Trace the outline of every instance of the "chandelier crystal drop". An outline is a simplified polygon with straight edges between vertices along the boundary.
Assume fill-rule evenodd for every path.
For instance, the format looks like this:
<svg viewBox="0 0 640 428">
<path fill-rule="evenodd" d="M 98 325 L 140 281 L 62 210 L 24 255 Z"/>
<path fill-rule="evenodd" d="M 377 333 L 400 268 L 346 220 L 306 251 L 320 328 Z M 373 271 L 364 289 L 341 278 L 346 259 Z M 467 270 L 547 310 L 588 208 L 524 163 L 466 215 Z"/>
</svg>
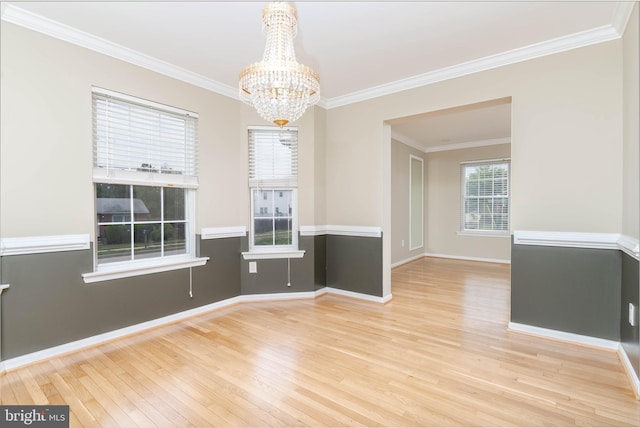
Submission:
<svg viewBox="0 0 640 428">
<path fill-rule="evenodd" d="M 306 65 L 300 64 L 296 60 L 293 40 L 297 33 L 297 16 L 296 9 L 291 5 L 281 2 L 274 2 L 266 6 L 262 13 L 263 27 L 266 34 L 266 45 L 262 61 L 248 66 L 240 72 L 239 87 L 240 99 L 247 104 L 252 105 L 263 118 L 281 127 L 300 118 L 308 107 L 318 103 L 320 96 L 320 85 L 318 73 Z"/>
</svg>

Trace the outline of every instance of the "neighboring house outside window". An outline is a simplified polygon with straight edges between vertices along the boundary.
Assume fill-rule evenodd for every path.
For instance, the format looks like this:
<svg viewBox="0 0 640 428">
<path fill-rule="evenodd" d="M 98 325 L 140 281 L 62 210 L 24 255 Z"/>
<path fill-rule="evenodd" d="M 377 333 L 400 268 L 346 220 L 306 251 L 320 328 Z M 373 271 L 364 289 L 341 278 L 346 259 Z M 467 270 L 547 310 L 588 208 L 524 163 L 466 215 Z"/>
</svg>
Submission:
<svg viewBox="0 0 640 428">
<path fill-rule="evenodd" d="M 249 127 L 249 184 L 251 192 L 251 206 L 250 251 L 264 251 L 297 250 L 297 210 L 296 206 L 297 196 L 297 157 L 298 149 L 296 128 L 256 127 Z"/>
<path fill-rule="evenodd" d="M 195 257 L 194 208 L 194 193 L 198 183 L 196 165 L 197 114 L 98 88 L 93 88 L 94 160 L 93 179 L 95 186 L 96 232 L 96 255 L 97 271 L 102 267 L 114 268 L 120 265 L 134 265 L 140 261 L 156 260 L 160 262 Z"/>
<path fill-rule="evenodd" d="M 499 234 L 510 234 L 510 160 L 497 160 L 494 161 L 470 162 L 461 164 L 461 179 L 462 187 L 461 192 L 462 196 L 461 205 L 461 232 Z"/>
</svg>

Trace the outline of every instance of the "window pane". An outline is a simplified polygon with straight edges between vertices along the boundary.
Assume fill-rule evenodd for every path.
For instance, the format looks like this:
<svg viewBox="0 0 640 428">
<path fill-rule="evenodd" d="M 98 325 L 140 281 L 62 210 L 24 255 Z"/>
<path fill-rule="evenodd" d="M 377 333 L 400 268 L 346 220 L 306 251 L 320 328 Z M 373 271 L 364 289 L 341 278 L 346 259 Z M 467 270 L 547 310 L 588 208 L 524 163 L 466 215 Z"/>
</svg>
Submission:
<svg viewBox="0 0 640 428">
<path fill-rule="evenodd" d="M 256 219 L 254 222 L 254 245 L 258 246 L 261 245 L 274 245 L 273 223 L 273 219 Z"/>
<path fill-rule="evenodd" d="M 130 190 L 131 186 L 127 185 L 121 185 L 96 183 L 96 210 L 98 223 L 115 223 L 130 222 L 131 210 Z"/>
<path fill-rule="evenodd" d="M 275 245 L 292 245 L 292 231 L 291 229 L 292 225 L 292 221 L 289 219 L 275 219 Z"/>
<path fill-rule="evenodd" d="M 160 257 L 162 253 L 161 244 L 161 224 L 158 223 L 154 224 L 141 224 L 135 225 L 134 240 L 134 259 L 143 259 L 155 257 Z"/>
<path fill-rule="evenodd" d="M 133 186 L 133 198 L 134 221 L 157 221 L 161 220 L 161 192 L 162 188 L 158 187 L 144 186 Z"/>
<path fill-rule="evenodd" d="M 98 226 L 97 248 L 97 257 L 99 263 L 105 263 L 131 260 L 131 224 L 120 224 L 118 225 L 102 225 Z"/>
<path fill-rule="evenodd" d="M 479 209 L 478 202 L 479 204 L 478 199 L 475 198 L 466 200 L 465 209 L 465 213 L 477 213 Z"/>
<path fill-rule="evenodd" d="M 165 221 L 178 220 L 186 220 L 185 199 L 185 189 L 168 187 L 164 189 L 164 217 Z"/>
<path fill-rule="evenodd" d="M 471 180 L 466 183 L 466 192 L 467 196 L 477 196 L 478 194 L 478 181 L 476 180 Z"/>
<path fill-rule="evenodd" d="M 496 213 L 503 214 L 507 214 L 508 212 L 508 199 L 506 198 L 495 198 L 494 201 L 494 212 Z"/>
<path fill-rule="evenodd" d="M 508 190 L 507 181 L 506 179 L 496 179 L 494 183 L 494 194 L 497 195 L 506 195 L 508 194 Z"/>
<path fill-rule="evenodd" d="M 479 185 L 479 195 L 482 196 L 491 196 L 493 193 L 493 184 L 491 180 L 483 179 L 478 183 Z"/>
<path fill-rule="evenodd" d="M 273 190 L 254 190 L 254 217 L 269 217 L 273 216 Z"/>
<path fill-rule="evenodd" d="M 274 199 L 275 213 L 276 217 L 288 216 L 292 216 L 292 190 L 286 191 L 277 191 L 278 197 Z"/>
<path fill-rule="evenodd" d="M 164 252 L 165 256 L 172 255 L 186 254 L 187 250 L 186 241 L 186 223 L 166 223 L 164 226 Z"/>
</svg>

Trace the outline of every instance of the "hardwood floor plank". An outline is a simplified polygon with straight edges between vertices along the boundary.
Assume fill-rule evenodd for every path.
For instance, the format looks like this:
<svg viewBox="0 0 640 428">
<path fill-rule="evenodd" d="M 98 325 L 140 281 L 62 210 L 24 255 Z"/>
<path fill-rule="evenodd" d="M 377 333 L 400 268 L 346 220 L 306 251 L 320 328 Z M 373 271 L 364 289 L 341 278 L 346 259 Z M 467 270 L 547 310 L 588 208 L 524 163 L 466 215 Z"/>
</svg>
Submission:
<svg viewBox="0 0 640 428">
<path fill-rule="evenodd" d="M 392 270 L 393 300 L 384 305 L 330 294 L 316 299 L 248 303 L 225 308 L 17 370 L 0 377 L 1 404 L 70 404 L 72 426 L 157 426 L 161 427 L 256 426 L 640 426 L 640 409 L 616 353 L 509 331 L 510 273 L 508 265 L 430 258 L 424 258 Z"/>
</svg>

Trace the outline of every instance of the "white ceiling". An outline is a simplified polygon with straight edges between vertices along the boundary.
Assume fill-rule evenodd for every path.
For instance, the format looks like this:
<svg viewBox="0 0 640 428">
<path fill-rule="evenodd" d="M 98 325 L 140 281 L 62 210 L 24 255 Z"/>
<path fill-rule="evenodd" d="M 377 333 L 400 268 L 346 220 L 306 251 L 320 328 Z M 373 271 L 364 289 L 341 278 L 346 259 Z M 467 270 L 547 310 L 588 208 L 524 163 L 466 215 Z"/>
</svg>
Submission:
<svg viewBox="0 0 640 428">
<path fill-rule="evenodd" d="M 479 64 L 503 64 L 539 55 L 540 49 L 552 52 L 620 37 L 631 10 L 630 2 L 532 1 L 493 2 L 479 1 L 407 2 L 397 1 L 375 2 L 328 2 L 298 1 L 293 3 L 298 11 L 297 60 L 320 72 L 322 104 L 329 108 L 477 70 Z M 88 34 L 74 38 L 87 45 L 104 45 L 103 40 L 109 41 L 114 56 L 139 57 L 136 61 L 166 70 L 208 88 L 232 96 L 237 93 L 237 77 L 242 68 L 261 59 L 265 40 L 261 25 L 261 10 L 268 2 L 187 2 L 141 2 L 109 1 L 32 2 L 5 2 L 2 19 L 54 35 L 69 34 L 68 29 L 59 23 Z M 505 106 L 484 112 L 482 123 L 491 123 L 495 111 L 496 130 L 472 137 L 455 130 L 470 128 L 457 126 L 446 132 L 434 117 L 427 121 L 430 125 L 398 125 L 406 136 L 424 147 L 440 145 L 467 138 L 488 139 L 504 132 Z M 56 22 L 42 21 L 41 16 Z"/>
</svg>

